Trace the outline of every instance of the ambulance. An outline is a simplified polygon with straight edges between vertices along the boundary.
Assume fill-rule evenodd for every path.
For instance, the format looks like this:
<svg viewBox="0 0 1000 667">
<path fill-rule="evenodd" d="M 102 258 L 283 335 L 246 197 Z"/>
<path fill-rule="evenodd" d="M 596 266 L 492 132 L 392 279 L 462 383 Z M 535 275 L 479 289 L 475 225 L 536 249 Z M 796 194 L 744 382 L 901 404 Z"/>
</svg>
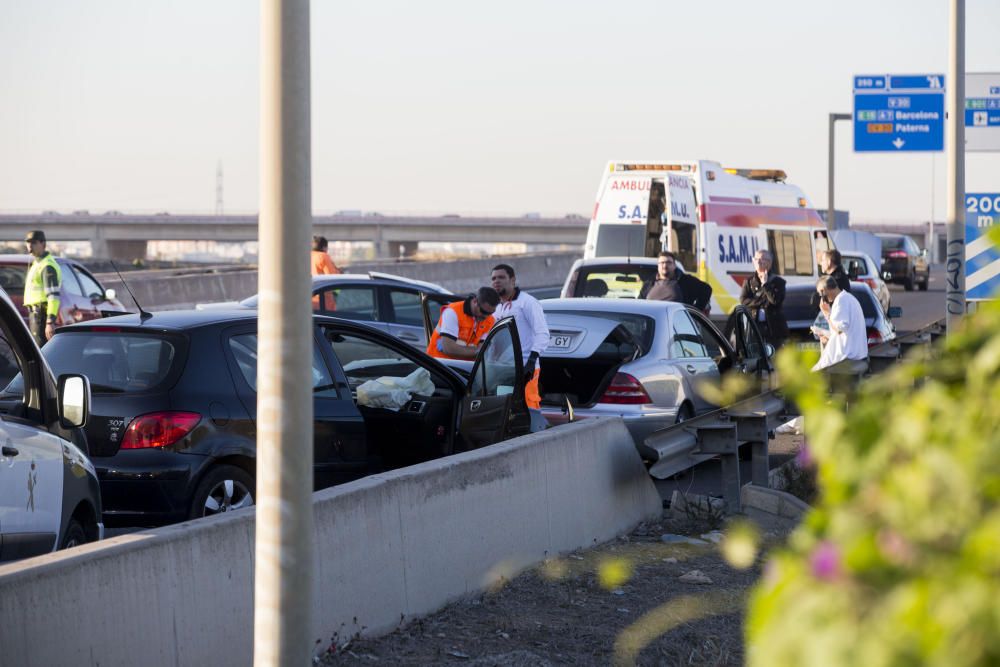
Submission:
<svg viewBox="0 0 1000 667">
<path fill-rule="evenodd" d="M 729 169 L 712 160 L 669 162 L 639 161 L 609 161 L 601 180 L 585 246 L 584 258 L 617 257 L 656 257 L 662 249 L 674 252 L 683 267 L 713 287 L 712 314 L 729 313 L 738 303 L 742 284 L 754 271 L 752 259 L 757 249 L 769 249 L 774 257 L 773 269 L 790 284 L 805 283 L 815 284 L 819 276 L 817 253 L 833 247 L 822 219 L 799 187 L 785 182 L 786 173 L 778 169 Z"/>
</svg>

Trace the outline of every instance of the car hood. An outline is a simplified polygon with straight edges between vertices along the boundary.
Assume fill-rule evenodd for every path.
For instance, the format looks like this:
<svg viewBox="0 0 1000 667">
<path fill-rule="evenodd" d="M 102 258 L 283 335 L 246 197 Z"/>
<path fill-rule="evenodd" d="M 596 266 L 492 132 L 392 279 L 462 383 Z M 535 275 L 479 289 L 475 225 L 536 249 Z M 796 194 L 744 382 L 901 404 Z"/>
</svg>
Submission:
<svg viewBox="0 0 1000 667">
<path fill-rule="evenodd" d="M 623 326 L 620 322 L 602 317 L 591 317 L 573 314 L 547 313 L 546 317 L 550 335 L 548 347 L 542 352 L 542 357 L 557 358 L 587 358 L 593 355 L 597 349 L 617 327 Z M 561 337 L 568 337 L 567 345 L 556 347 L 554 343 Z"/>
</svg>

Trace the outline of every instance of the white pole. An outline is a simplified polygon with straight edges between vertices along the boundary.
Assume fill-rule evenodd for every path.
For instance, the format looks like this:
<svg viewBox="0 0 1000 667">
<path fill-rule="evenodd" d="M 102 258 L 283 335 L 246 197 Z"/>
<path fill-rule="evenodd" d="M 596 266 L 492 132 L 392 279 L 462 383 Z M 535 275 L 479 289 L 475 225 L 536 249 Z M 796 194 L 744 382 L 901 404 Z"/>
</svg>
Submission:
<svg viewBox="0 0 1000 667">
<path fill-rule="evenodd" d="M 259 291 L 257 437 L 257 504 L 255 552 L 254 667 L 303 666 L 310 664 L 314 640 L 312 619 L 313 529 L 311 498 L 313 479 L 313 414 L 311 370 L 312 337 L 309 254 L 311 234 L 309 0 L 261 0 Z"/>
<path fill-rule="evenodd" d="M 964 135 L 965 73 L 965 0 L 950 0 L 950 44 L 947 94 L 948 133 L 946 139 L 947 163 L 947 207 L 946 294 L 946 317 L 947 333 L 953 333 L 961 323 L 966 311 L 965 282 L 965 245 L 964 208 L 965 180 L 964 176 L 965 139 Z"/>
</svg>

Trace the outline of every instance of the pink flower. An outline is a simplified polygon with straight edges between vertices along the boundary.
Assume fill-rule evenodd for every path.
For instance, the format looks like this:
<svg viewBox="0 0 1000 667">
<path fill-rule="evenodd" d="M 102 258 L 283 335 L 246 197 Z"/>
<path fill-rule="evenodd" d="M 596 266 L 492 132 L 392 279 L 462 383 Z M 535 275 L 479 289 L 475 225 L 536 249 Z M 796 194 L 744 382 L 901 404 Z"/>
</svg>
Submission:
<svg viewBox="0 0 1000 667">
<path fill-rule="evenodd" d="M 810 556 L 810 564 L 813 576 L 820 580 L 829 581 L 833 581 L 839 579 L 842 574 L 841 558 L 838 548 L 831 542 L 825 541 L 818 544 Z"/>
<path fill-rule="evenodd" d="M 796 455 L 795 460 L 799 468 L 807 468 L 812 466 L 815 462 L 810 449 L 806 443 L 803 443 Z"/>
</svg>

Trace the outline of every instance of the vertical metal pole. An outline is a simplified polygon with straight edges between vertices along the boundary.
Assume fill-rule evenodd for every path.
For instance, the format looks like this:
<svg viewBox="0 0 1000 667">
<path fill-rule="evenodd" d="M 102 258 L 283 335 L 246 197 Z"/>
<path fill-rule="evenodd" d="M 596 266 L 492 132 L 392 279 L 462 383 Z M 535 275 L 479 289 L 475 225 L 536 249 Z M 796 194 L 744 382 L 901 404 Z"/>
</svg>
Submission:
<svg viewBox="0 0 1000 667">
<path fill-rule="evenodd" d="M 826 225 L 828 230 L 832 230 L 836 229 L 835 216 L 835 122 L 839 120 L 852 120 L 852 114 L 834 113 L 830 113 L 828 127 L 828 197 L 827 218 Z"/>
<path fill-rule="evenodd" d="M 948 119 L 946 143 L 947 159 L 947 206 L 946 295 L 946 323 L 948 334 L 954 332 L 961 323 L 966 311 L 965 282 L 965 229 L 964 224 L 965 164 L 964 111 L 965 101 L 965 0 L 950 0 L 950 43 L 948 81 L 946 94 Z"/>
<path fill-rule="evenodd" d="M 257 420 L 257 504 L 255 557 L 254 660 L 255 667 L 303 666 L 311 662 L 313 643 L 313 528 L 311 498 L 313 479 L 313 412 L 311 370 L 312 336 L 309 257 L 311 228 L 309 0 L 261 0 L 260 182 L 259 345 Z"/>
</svg>

